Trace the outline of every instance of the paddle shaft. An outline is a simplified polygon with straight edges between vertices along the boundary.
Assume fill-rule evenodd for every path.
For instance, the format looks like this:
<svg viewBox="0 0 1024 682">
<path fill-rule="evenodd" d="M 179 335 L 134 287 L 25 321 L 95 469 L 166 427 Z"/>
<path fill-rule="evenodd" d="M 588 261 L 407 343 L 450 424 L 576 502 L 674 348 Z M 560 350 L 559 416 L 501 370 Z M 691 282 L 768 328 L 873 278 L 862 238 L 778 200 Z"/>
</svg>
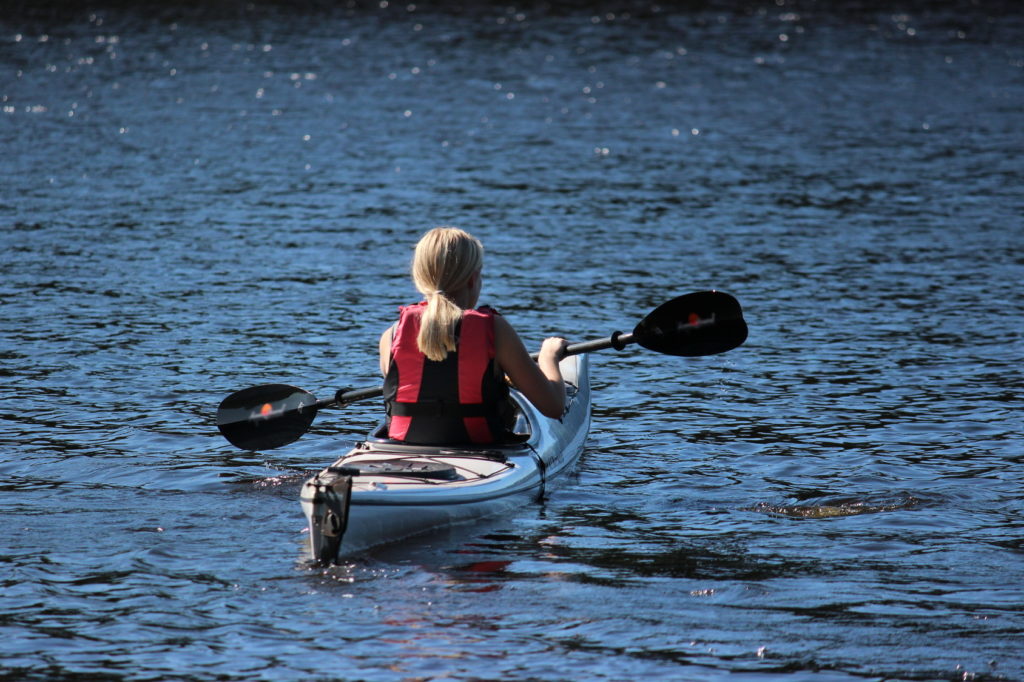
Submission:
<svg viewBox="0 0 1024 682">
<path fill-rule="evenodd" d="M 568 356 L 597 351 L 609 348 L 614 348 L 621 351 L 627 345 L 635 342 L 633 333 L 614 332 L 611 336 L 594 340 L 570 345 L 566 347 L 565 355 Z M 535 360 L 538 359 L 540 353 L 534 353 L 530 356 Z"/>
<path fill-rule="evenodd" d="M 622 350 L 629 344 L 638 344 L 648 350 L 668 355 L 690 357 L 723 353 L 742 344 L 747 337 L 747 329 L 738 300 L 724 292 L 706 291 L 679 296 L 663 303 L 650 313 L 629 333 L 616 332 L 604 338 L 566 346 L 565 354 L 569 356 L 612 348 Z M 305 390 L 282 384 L 265 384 L 240 391 L 228 396 L 218 408 L 217 425 L 229 442 L 243 449 L 271 449 L 292 442 L 308 429 L 320 408 L 344 406 L 355 401 L 383 396 L 383 386 L 339 390 L 331 398 L 319 400 Z M 531 355 L 536 361 L 540 353 Z"/>
<path fill-rule="evenodd" d="M 626 333 L 616 332 L 609 337 L 570 345 L 566 349 L 566 356 L 575 355 L 610 348 L 621 350 L 627 345 L 634 342 L 634 333 Z M 379 397 L 383 396 L 383 386 L 378 386 L 358 389 L 341 389 L 333 398 L 318 400 L 316 404 L 317 409 L 339 405 L 343 406 L 359 400 Z M 539 357 L 539 352 L 532 355 L 535 360 Z"/>
<path fill-rule="evenodd" d="M 337 405 L 345 406 L 344 405 L 364 399 L 379 397 L 383 396 L 384 386 L 378 386 L 358 389 L 343 389 L 337 392 L 334 398 L 328 399 L 318 400 L 316 405 L 317 409 Z"/>
</svg>

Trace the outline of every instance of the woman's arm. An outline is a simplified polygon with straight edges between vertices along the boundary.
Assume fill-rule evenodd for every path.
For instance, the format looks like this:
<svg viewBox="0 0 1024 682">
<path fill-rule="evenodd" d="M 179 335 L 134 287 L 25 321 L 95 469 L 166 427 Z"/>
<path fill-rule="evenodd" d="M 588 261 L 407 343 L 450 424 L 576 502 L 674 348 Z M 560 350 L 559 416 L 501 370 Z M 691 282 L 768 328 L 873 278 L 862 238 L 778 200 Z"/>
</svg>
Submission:
<svg viewBox="0 0 1024 682">
<path fill-rule="evenodd" d="M 553 418 L 560 418 L 564 412 L 565 396 L 565 389 L 558 362 L 565 356 L 566 340 L 558 337 L 548 338 L 543 342 L 539 357 L 536 363 L 530 356 L 516 332 L 504 318 L 495 316 L 495 342 L 497 362 L 515 386 L 546 416 Z"/>
<path fill-rule="evenodd" d="M 379 343 L 379 364 L 382 375 L 386 377 L 390 364 L 390 355 L 391 343 L 394 330 L 394 324 L 381 335 Z"/>
</svg>

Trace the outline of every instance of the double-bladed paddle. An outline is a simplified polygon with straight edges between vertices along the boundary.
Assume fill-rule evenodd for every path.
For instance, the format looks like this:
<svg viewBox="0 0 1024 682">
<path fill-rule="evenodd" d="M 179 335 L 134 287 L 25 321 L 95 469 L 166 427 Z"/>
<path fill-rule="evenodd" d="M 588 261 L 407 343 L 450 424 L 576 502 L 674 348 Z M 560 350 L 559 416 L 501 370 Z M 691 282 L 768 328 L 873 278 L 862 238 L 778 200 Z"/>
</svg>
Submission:
<svg viewBox="0 0 1024 682">
<path fill-rule="evenodd" d="M 606 338 L 569 345 L 565 354 L 572 355 L 610 348 L 621 350 L 633 343 L 659 353 L 678 356 L 703 356 L 725 352 L 742 344 L 748 335 L 740 304 L 734 297 L 723 292 L 706 291 L 687 294 L 667 301 L 650 313 L 629 333 L 616 332 Z M 340 406 L 363 399 L 383 396 L 383 386 L 355 389 L 341 389 L 330 399 L 317 400 L 312 394 L 299 388 L 283 384 L 266 384 L 245 389 L 232 394 L 223 400 L 217 410 L 217 425 L 224 437 L 235 446 L 247 450 L 261 450 L 277 448 L 299 439 L 309 428 L 321 408 Z"/>
</svg>

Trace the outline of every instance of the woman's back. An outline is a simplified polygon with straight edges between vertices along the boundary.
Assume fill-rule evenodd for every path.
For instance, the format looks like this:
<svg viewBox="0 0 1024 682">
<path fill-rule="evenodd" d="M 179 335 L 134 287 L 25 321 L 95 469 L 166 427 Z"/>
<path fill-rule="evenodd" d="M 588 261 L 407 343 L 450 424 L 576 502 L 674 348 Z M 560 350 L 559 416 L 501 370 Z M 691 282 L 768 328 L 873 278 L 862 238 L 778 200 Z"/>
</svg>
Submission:
<svg viewBox="0 0 1024 682">
<path fill-rule="evenodd" d="M 483 246 L 477 239 L 457 228 L 441 227 L 428 231 L 417 244 L 412 269 L 414 283 L 425 299 L 420 305 L 404 307 L 398 324 L 383 333 L 380 340 L 380 366 L 384 377 L 391 438 L 419 442 L 493 442 L 501 436 L 499 404 L 508 396 L 505 375 L 546 417 L 559 418 L 564 408 L 564 388 L 558 363 L 564 355 L 565 339 L 547 338 L 535 363 L 516 333 L 506 320 L 489 309 L 475 310 L 482 287 Z"/>
</svg>

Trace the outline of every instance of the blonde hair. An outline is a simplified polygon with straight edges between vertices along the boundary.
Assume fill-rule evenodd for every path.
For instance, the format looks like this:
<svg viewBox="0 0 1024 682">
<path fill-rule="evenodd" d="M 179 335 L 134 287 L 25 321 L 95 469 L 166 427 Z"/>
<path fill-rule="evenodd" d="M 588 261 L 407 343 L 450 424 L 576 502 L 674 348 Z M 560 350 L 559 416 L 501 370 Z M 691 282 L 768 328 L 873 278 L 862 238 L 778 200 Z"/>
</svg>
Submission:
<svg viewBox="0 0 1024 682">
<path fill-rule="evenodd" d="M 443 361 L 449 352 L 455 350 L 455 330 L 462 317 L 463 310 L 453 301 L 453 296 L 467 286 L 471 277 L 483 267 L 483 247 L 480 241 L 461 229 L 450 227 L 437 227 L 427 232 L 417 244 L 412 264 L 412 276 L 415 286 L 425 296 L 428 305 L 422 316 L 417 343 L 420 351 L 431 361 Z"/>
</svg>

